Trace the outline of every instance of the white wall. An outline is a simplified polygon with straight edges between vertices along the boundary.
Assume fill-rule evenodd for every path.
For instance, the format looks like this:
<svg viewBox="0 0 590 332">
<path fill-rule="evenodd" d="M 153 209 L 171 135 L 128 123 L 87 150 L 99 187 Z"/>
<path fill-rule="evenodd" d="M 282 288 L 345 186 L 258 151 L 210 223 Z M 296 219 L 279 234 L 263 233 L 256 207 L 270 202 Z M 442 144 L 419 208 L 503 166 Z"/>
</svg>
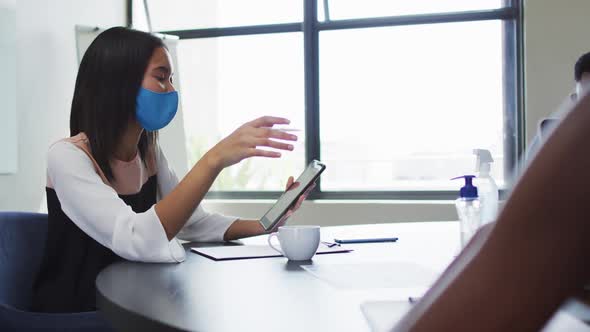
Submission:
<svg viewBox="0 0 590 332">
<path fill-rule="evenodd" d="M 556 108 L 572 90 L 574 86 L 574 65 L 579 56 L 590 51 L 590 21 L 588 17 L 590 10 L 590 0 L 569 0 L 565 1 L 543 0 L 526 0 L 524 13 L 525 21 L 525 82 L 526 128 L 528 141 L 534 136 L 539 121 L 553 112 Z"/>
<path fill-rule="evenodd" d="M 80 1 L 70 0 L 49 1 L 19 0 L 17 15 L 19 36 L 17 77 L 19 121 L 19 169 L 16 175 L 0 177 L 0 210 L 37 210 L 43 197 L 45 162 L 45 153 L 50 142 L 67 135 L 69 109 L 76 71 L 76 60 L 73 35 L 74 24 L 109 26 L 124 24 L 125 13 L 123 0 Z M 549 114 L 568 92 L 573 83 L 573 64 L 580 54 L 590 49 L 587 34 L 590 26 L 586 16 L 590 11 L 590 0 L 569 0 L 565 6 L 561 1 L 541 0 L 527 0 L 525 4 L 525 71 L 526 88 L 525 95 L 528 138 L 534 134 L 534 127 L 540 118 Z M 388 202 L 331 201 L 327 202 L 306 202 L 292 223 L 325 225 L 338 224 L 433 220 L 455 220 L 455 212 L 451 202 Z M 246 217 L 259 217 L 273 202 L 231 201 L 210 200 L 204 204 L 211 210 Z"/>
<path fill-rule="evenodd" d="M 17 0 L 16 4 L 17 14 L 17 68 L 16 72 L 18 132 L 18 172 L 12 175 L 0 175 L 0 210 L 20 210 L 37 211 L 43 198 L 45 181 L 46 153 L 50 143 L 69 135 L 69 112 L 77 70 L 77 64 L 74 33 L 74 24 L 109 26 L 125 25 L 125 0 L 42 0 Z"/>
<path fill-rule="evenodd" d="M 3 103 L 0 107 L 0 174 L 12 174 L 16 172 L 17 168 L 17 145 L 16 86 L 13 81 L 16 76 L 16 0 L 0 0 L 0 62 L 3 67 L 3 77 L 5 78 L 0 80 L 0 99 Z"/>
</svg>

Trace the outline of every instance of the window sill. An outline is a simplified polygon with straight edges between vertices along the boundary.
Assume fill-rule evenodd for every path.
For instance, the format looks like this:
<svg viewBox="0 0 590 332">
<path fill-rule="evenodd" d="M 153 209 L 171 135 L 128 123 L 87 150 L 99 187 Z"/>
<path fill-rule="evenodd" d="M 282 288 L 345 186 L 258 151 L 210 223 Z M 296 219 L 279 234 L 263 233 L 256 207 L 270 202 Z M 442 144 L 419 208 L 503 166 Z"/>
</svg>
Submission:
<svg viewBox="0 0 590 332">
<path fill-rule="evenodd" d="M 317 225 L 324 226 L 362 224 L 408 222 L 441 221 L 455 221 L 457 217 L 454 202 L 450 200 L 443 201 L 439 200 L 428 201 L 422 200 L 317 200 L 305 202 L 288 223 L 294 225 Z M 202 202 L 206 210 L 223 214 L 235 216 L 246 219 L 259 219 L 274 204 L 275 200 L 263 199 L 258 200 L 248 199 L 208 199 Z"/>
</svg>

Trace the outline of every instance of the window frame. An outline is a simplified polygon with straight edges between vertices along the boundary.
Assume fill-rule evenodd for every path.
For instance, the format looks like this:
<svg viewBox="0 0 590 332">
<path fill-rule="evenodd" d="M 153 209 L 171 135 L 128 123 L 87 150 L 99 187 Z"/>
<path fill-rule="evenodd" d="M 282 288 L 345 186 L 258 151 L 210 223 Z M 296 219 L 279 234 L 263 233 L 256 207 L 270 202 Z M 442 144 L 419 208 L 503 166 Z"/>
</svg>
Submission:
<svg viewBox="0 0 590 332">
<path fill-rule="evenodd" d="M 503 63 L 504 143 L 504 165 L 505 183 L 509 185 L 520 171 L 519 161 L 524 149 L 523 78 L 523 0 L 504 0 L 502 8 L 496 9 L 380 17 L 337 20 L 330 20 L 328 0 L 323 0 L 325 21 L 318 21 L 318 0 L 303 0 L 304 4 L 303 22 L 199 29 L 157 31 L 164 34 L 176 35 L 181 39 L 216 38 L 235 36 L 297 32 L 302 32 L 304 45 L 305 125 L 306 164 L 314 159 L 321 160 L 320 151 L 319 64 L 319 31 L 384 27 L 493 20 L 503 20 L 503 43 L 504 59 Z M 315 189 L 308 197 L 313 200 L 321 199 L 340 200 L 447 200 L 456 198 L 456 191 L 427 190 L 415 191 L 321 191 L 321 176 Z M 222 199 L 275 199 L 283 193 L 279 191 L 209 191 L 205 198 Z M 127 0 L 128 22 L 132 27 L 132 0 Z M 506 195 L 505 190 L 501 190 L 501 197 Z"/>
</svg>

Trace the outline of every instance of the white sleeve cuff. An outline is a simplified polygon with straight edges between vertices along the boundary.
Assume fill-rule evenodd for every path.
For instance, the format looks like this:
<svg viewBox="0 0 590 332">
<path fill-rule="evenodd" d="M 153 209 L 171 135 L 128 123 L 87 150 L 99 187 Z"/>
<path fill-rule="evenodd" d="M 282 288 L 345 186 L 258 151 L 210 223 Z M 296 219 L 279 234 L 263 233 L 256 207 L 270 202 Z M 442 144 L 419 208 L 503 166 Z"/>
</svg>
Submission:
<svg viewBox="0 0 590 332">
<path fill-rule="evenodd" d="M 205 242 L 220 242 L 224 241 L 224 236 L 228 228 L 239 218 L 234 216 L 226 216 L 215 213 L 208 213 L 199 205 L 186 224 L 177 235 L 178 238 L 186 241 Z"/>
<path fill-rule="evenodd" d="M 168 240 L 167 236 L 160 220 L 155 211 L 155 207 L 153 205 L 150 209 L 143 213 L 136 214 L 134 218 L 117 218 L 113 238 L 112 248 L 115 253 L 124 258 L 129 260 L 147 262 L 180 262 L 184 261 L 186 257 L 184 249 L 177 239 Z"/>
</svg>

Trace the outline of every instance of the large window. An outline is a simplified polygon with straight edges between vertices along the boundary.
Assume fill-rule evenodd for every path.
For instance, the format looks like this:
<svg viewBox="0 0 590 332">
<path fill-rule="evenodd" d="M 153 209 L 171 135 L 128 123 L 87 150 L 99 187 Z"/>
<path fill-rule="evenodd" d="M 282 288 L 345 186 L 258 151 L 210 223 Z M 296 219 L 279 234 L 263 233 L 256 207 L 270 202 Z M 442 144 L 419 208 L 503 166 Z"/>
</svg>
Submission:
<svg viewBox="0 0 590 332">
<path fill-rule="evenodd" d="M 178 64 L 182 71 L 181 80 L 185 132 L 187 139 L 188 162 L 192 166 L 207 150 L 242 124 L 261 115 L 270 114 L 291 119 L 293 127 L 305 129 L 304 111 L 303 47 L 301 33 L 285 33 L 283 34 L 239 36 L 220 38 L 188 39 L 181 42 L 178 49 Z M 280 190 L 289 175 L 300 172 L 305 161 L 304 131 L 296 133 L 303 138 L 296 143 L 293 152 L 283 152 L 283 158 L 277 160 L 254 158 L 246 159 L 239 164 L 228 168 L 221 173 L 212 189 L 220 191 L 243 190 L 241 191 Z"/>
<path fill-rule="evenodd" d="M 498 165 L 503 165 L 503 126 L 501 21 L 468 22 L 326 31 L 320 33 L 320 145 L 322 159 L 333 168 L 323 176 L 322 189 L 327 190 L 431 190 L 450 189 L 458 186 L 449 180 L 452 176 L 474 173 L 473 147 L 490 149 Z M 502 167 L 495 167 L 495 175 L 501 182 L 503 178 Z"/>
<path fill-rule="evenodd" d="M 251 159 L 226 169 L 214 184 L 211 195 L 218 197 L 272 197 L 282 190 L 288 176 L 299 174 L 311 159 L 320 159 L 328 165 L 315 194 L 315 198 L 413 198 L 450 198 L 458 185 L 448 179 L 458 175 L 474 173 L 475 158 L 471 151 L 476 148 L 490 149 L 495 160 L 492 174 L 502 187 L 507 182 L 521 150 L 519 50 L 520 2 L 493 0 L 376 0 L 364 1 L 342 0 L 274 0 L 166 1 L 151 0 L 148 4 L 153 30 L 180 36 L 178 52 L 188 160 L 191 166 L 213 145 L 244 122 L 263 115 L 276 115 L 290 118 L 300 138 L 295 150 L 279 160 Z M 133 22 L 136 28 L 147 29 L 147 22 L 142 1 L 133 1 Z"/>
</svg>

